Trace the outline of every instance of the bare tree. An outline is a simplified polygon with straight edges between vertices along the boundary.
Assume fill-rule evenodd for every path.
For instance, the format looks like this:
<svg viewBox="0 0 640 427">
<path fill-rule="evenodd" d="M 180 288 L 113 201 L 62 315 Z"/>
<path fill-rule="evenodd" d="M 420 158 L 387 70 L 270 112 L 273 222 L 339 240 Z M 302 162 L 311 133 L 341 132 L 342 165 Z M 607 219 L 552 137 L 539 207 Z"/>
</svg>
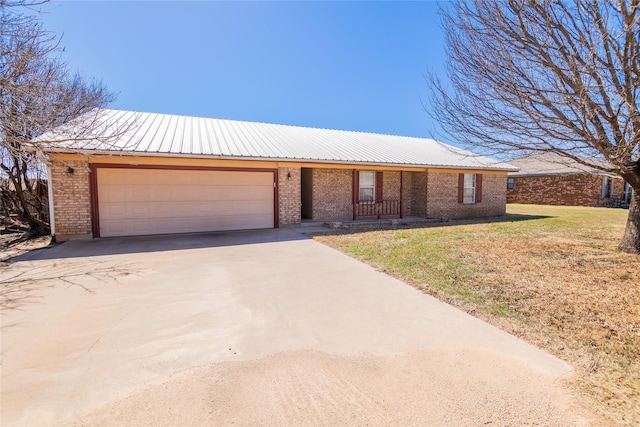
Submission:
<svg viewBox="0 0 640 427">
<path fill-rule="evenodd" d="M 441 12 L 446 41 L 448 83 L 431 74 L 428 79 L 432 88 L 429 112 L 440 124 L 443 131 L 465 146 L 505 159 L 536 153 L 553 153 L 581 164 L 621 176 L 634 189 L 625 233 L 619 248 L 627 252 L 640 253 L 640 115 L 638 105 L 640 89 L 640 0 L 487 0 L 465 1 L 461 0 L 442 6 Z"/>
<path fill-rule="evenodd" d="M 40 2 L 17 1 L 11 2 L 0 0 L 2 8 L 0 14 L 0 197 L 1 204 L 0 215 L 37 234 L 47 234 L 50 228 L 42 161 L 46 161 L 44 154 L 46 146 L 58 142 L 38 138 L 46 132 L 84 117 L 82 125 L 76 127 L 72 138 L 81 138 L 89 129 L 95 130 L 91 123 L 98 123 L 98 110 L 112 100 L 112 96 L 101 83 L 84 81 L 79 75 L 71 74 L 64 63 L 57 57 L 59 39 L 44 30 L 40 21 L 33 15 L 26 15 L 17 10 Z"/>
</svg>

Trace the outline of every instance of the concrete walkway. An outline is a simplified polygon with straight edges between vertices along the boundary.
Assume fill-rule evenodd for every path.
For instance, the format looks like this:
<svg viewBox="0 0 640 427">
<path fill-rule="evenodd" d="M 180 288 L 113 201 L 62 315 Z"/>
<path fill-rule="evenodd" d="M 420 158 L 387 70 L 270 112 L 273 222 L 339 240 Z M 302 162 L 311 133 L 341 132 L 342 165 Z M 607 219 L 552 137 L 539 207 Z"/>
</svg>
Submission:
<svg viewBox="0 0 640 427">
<path fill-rule="evenodd" d="M 2 268 L 2 390 L 2 426 L 48 425 L 71 420 L 121 399 L 128 399 L 195 367 L 228 366 L 220 363 L 256 363 L 268 357 L 303 355 L 296 366 L 306 366 L 310 356 L 343 358 L 354 366 L 354 361 L 382 357 L 409 355 L 423 364 L 414 368 L 426 375 L 429 369 L 445 369 L 436 362 L 454 358 L 471 373 L 482 367 L 493 367 L 491 372 L 477 373 L 481 385 L 502 371 L 505 390 L 523 388 L 521 372 L 531 372 L 528 378 L 552 386 L 556 379 L 571 372 L 569 365 L 493 327 L 301 234 L 299 228 L 261 231 L 72 241 L 33 253 Z M 546 388 L 535 399 L 549 399 L 541 411 L 566 416 L 567 406 Z M 279 422 L 305 421 L 304 414 L 288 419 L 283 414 Z M 221 418 L 193 418 L 189 423 L 210 423 Z M 117 420 L 111 408 L 103 419 L 106 425 Z M 251 424 L 261 420 L 249 417 L 235 421 Z M 149 408 L 148 421 L 161 412 Z M 516 413 L 508 422 L 527 420 Z M 171 425 L 170 418 L 158 419 Z M 518 411 L 514 405 L 504 411 Z M 137 424 L 129 418 L 119 421 Z M 522 408 L 532 404 L 524 399 Z"/>
</svg>

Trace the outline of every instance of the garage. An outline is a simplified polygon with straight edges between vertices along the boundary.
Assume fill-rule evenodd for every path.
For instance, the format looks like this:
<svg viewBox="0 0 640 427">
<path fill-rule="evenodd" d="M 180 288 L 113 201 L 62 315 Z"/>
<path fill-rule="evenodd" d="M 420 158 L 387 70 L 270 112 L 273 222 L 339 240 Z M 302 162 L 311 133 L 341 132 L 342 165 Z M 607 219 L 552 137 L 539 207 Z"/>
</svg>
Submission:
<svg viewBox="0 0 640 427">
<path fill-rule="evenodd" d="M 99 167 L 95 169 L 97 196 L 93 207 L 98 209 L 94 226 L 102 237 L 196 232 L 270 228 L 276 227 L 274 213 L 274 173 L 270 171 L 170 169 L 154 168 L 145 168 Z"/>
</svg>

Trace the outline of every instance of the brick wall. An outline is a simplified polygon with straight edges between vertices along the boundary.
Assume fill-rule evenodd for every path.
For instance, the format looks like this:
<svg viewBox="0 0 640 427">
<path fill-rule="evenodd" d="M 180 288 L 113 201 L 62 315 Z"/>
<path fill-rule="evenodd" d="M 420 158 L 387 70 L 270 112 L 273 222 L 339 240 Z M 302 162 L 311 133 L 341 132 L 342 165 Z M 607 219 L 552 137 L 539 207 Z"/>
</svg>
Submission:
<svg viewBox="0 0 640 427">
<path fill-rule="evenodd" d="M 400 189 L 401 175 L 400 171 L 383 171 L 383 200 L 399 200 L 401 192 Z M 411 193 L 413 180 L 411 172 L 404 172 L 402 179 L 403 187 L 402 191 L 403 201 L 403 216 L 408 216 L 412 215 L 412 195 Z"/>
<path fill-rule="evenodd" d="M 348 169 L 319 169 L 313 168 L 313 219 L 322 220 L 326 220 L 351 219 L 353 214 L 352 195 L 352 170 Z"/>
<path fill-rule="evenodd" d="M 278 170 L 279 189 L 278 194 L 279 219 L 280 225 L 297 224 L 301 221 L 301 167 L 280 167 Z M 290 181 L 286 178 L 289 173 L 291 177 Z"/>
<path fill-rule="evenodd" d="M 501 215 L 505 213 L 506 195 L 506 174 L 483 173 L 482 202 L 475 204 L 458 204 L 458 173 L 445 173 L 433 172 L 404 172 L 403 207 L 405 216 L 438 217 L 464 217 Z M 352 219 L 352 170 L 336 169 L 313 169 L 313 219 L 324 220 Z M 397 200 L 400 196 L 400 171 L 383 171 L 383 199 L 388 200 Z"/>
<path fill-rule="evenodd" d="M 411 178 L 410 189 L 410 216 L 427 217 L 427 202 L 426 198 L 427 192 L 427 172 L 412 172 L 408 174 Z"/>
<path fill-rule="evenodd" d="M 383 171 L 383 200 L 399 200 L 400 196 L 400 171 Z"/>
<path fill-rule="evenodd" d="M 430 218 L 443 217 L 474 217 L 504 215 L 506 206 L 506 184 L 507 178 L 506 174 L 499 174 L 483 173 L 482 192 L 481 203 L 467 204 L 458 203 L 458 173 L 447 173 L 431 171 L 427 173 L 427 189 L 426 216 Z"/>
<path fill-rule="evenodd" d="M 404 172 L 403 177 L 403 215 L 406 217 L 412 215 L 412 194 L 411 194 L 413 179 L 413 173 L 409 172 Z"/>
<path fill-rule="evenodd" d="M 602 196 L 603 177 L 599 175 L 579 174 L 575 175 L 522 177 L 514 177 L 514 188 L 507 191 L 507 203 L 514 203 L 558 205 L 585 206 L 595 206 L 606 203 Z M 614 178 L 614 195 L 623 198 L 623 180 L 619 178 Z"/>
<path fill-rule="evenodd" d="M 506 194 L 506 174 L 483 174 L 483 193 L 482 202 L 474 205 L 457 204 L 458 173 L 444 173 L 429 171 L 431 172 L 404 172 L 403 204 L 405 216 L 448 217 L 463 217 L 497 215 L 504 213 Z M 51 167 L 56 237 L 62 240 L 70 237 L 91 236 L 90 191 L 88 164 L 85 160 L 55 162 Z M 312 168 L 313 202 L 313 219 L 322 220 L 344 220 L 352 218 L 352 169 L 334 169 Z M 279 221 L 281 225 L 300 223 L 301 213 L 301 167 L 279 167 L 278 172 L 279 185 L 278 194 Z M 400 171 L 383 171 L 383 195 L 385 199 L 397 200 L 400 196 Z M 74 172 L 71 177 L 67 172 L 67 167 L 74 167 Z M 291 174 L 291 179 L 287 180 L 287 174 Z"/>
<path fill-rule="evenodd" d="M 91 225 L 90 190 L 88 162 L 81 161 L 56 161 L 50 166 L 53 192 L 53 203 L 56 239 L 65 240 L 71 237 L 88 237 L 92 236 Z M 67 173 L 68 166 L 75 170 L 72 175 Z"/>
</svg>

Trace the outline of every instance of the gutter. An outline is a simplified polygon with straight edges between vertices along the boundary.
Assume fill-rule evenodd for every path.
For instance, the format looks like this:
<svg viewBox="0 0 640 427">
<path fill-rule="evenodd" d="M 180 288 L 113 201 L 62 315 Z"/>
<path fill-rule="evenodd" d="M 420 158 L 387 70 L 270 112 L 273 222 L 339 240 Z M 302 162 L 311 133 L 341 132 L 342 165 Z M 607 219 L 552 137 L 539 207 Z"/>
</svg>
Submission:
<svg viewBox="0 0 640 427">
<path fill-rule="evenodd" d="M 48 151 L 50 153 L 83 154 L 89 156 L 95 155 L 114 156 L 161 157 L 199 159 L 230 160 L 287 162 L 329 164 L 372 166 L 404 167 L 411 168 L 450 169 L 477 170 L 483 170 L 513 172 L 517 172 L 520 168 L 512 167 L 496 167 L 477 165 L 478 166 L 458 165 L 434 165 L 403 163 L 373 162 L 361 161 L 354 161 L 331 159 L 279 158 L 281 157 L 258 157 L 236 156 L 193 154 L 161 153 L 157 152 L 131 152 L 123 151 L 117 152 L 106 150 L 59 149 Z"/>
</svg>

